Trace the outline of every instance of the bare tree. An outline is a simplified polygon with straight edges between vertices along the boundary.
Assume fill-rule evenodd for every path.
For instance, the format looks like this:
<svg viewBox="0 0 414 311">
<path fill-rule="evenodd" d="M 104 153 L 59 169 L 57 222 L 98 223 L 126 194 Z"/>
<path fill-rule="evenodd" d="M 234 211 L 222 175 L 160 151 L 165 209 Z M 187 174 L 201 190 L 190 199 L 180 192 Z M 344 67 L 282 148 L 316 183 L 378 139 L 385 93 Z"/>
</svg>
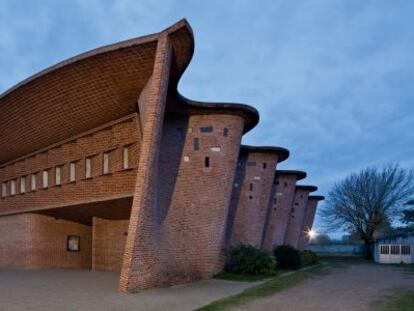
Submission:
<svg viewBox="0 0 414 311">
<path fill-rule="evenodd" d="M 367 168 L 358 173 L 352 174 L 343 180 L 335 184 L 329 193 L 324 208 L 320 211 L 322 216 L 328 229 L 333 230 L 346 230 L 350 232 L 356 231 L 364 242 L 366 251 L 365 255 L 367 259 L 372 259 L 372 248 L 376 231 L 387 223 L 392 223 L 393 219 L 397 218 L 403 207 L 406 202 L 414 197 L 414 171 L 401 169 L 396 165 L 381 168 Z"/>
</svg>

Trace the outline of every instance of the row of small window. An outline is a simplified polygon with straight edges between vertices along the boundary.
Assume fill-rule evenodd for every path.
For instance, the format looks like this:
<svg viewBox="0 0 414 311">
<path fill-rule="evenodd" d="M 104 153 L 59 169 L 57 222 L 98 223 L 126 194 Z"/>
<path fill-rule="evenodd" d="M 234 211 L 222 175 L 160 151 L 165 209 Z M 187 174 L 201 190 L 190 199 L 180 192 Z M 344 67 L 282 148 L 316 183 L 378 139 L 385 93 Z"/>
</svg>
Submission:
<svg viewBox="0 0 414 311">
<path fill-rule="evenodd" d="M 1 186 L 1 197 L 3 198 L 8 196 L 8 195 L 12 196 L 16 195 L 16 188 L 17 178 L 8 182 L 3 182 Z M 92 158 L 85 158 L 85 178 L 92 178 Z M 69 182 L 76 182 L 76 162 L 69 162 Z M 109 153 L 105 152 L 103 155 L 102 171 L 104 175 L 109 173 Z M 62 183 L 62 166 L 56 166 L 55 169 L 55 185 L 59 187 Z M 129 148 L 124 146 L 123 151 L 123 169 L 129 169 Z M 42 188 L 44 189 L 49 187 L 49 170 L 42 170 Z M 37 173 L 30 174 L 30 191 L 36 191 L 37 187 Z M 26 193 L 26 180 L 29 176 L 25 176 L 20 178 L 20 193 Z M 9 186 L 9 194 L 8 191 L 8 184 Z"/>
<path fill-rule="evenodd" d="M 389 255 L 387 254 L 396 255 L 409 255 L 411 254 L 411 250 L 410 245 L 381 245 L 380 248 L 380 254 Z"/>
</svg>

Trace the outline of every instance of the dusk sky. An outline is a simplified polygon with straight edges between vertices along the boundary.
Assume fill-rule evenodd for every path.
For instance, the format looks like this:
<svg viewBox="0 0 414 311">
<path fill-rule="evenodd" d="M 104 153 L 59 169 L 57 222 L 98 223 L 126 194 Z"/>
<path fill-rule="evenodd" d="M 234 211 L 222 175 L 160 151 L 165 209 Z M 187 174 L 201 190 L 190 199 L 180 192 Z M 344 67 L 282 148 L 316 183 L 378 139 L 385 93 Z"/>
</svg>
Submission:
<svg viewBox="0 0 414 311">
<path fill-rule="evenodd" d="M 365 0 L 227 1 L 214 0 L 204 1 L 89 1 L 32 1 L 0 0 L 0 93 L 33 74 L 69 57 L 103 45 L 160 31 L 182 18 L 186 18 L 192 26 L 195 36 L 195 55 L 179 86 L 180 92 L 186 97 L 197 100 L 247 103 L 259 109 L 261 119 L 259 125 L 244 137 L 243 143 L 255 145 L 274 145 L 288 148 L 291 152 L 290 158 L 278 167 L 285 169 L 300 169 L 308 172 L 308 178 L 301 183 L 319 185 L 319 194 L 326 194 L 334 183 L 349 174 L 367 166 L 400 163 L 401 167 L 413 168 L 414 162 L 414 1 Z M 320 229 L 320 218 L 316 219 L 316 230 Z"/>
</svg>

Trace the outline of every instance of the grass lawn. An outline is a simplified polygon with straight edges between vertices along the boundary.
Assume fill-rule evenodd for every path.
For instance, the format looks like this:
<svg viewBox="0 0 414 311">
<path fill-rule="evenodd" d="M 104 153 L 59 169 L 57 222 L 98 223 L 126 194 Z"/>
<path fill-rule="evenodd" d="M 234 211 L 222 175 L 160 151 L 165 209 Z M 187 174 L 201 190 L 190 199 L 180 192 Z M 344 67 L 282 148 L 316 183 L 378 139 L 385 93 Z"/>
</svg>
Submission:
<svg viewBox="0 0 414 311">
<path fill-rule="evenodd" d="M 308 267 L 304 269 L 288 273 L 281 274 L 256 286 L 251 287 L 236 295 L 224 298 L 211 303 L 197 310 L 200 311 L 208 311 L 227 310 L 231 308 L 243 305 L 252 300 L 258 298 L 272 295 L 282 290 L 296 285 L 303 281 L 312 277 L 329 273 L 333 265 L 325 264 L 323 265 L 317 265 Z"/>
<path fill-rule="evenodd" d="M 215 279 L 220 279 L 224 280 L 248 282 L 263 281 L 261 280 L 272 278 L 276 276 L 266 275 L 257 275 L 241 274 L 237 274 L 225 272 L 222 272 L 215 275 L 214 276 Z"/>
</svg>

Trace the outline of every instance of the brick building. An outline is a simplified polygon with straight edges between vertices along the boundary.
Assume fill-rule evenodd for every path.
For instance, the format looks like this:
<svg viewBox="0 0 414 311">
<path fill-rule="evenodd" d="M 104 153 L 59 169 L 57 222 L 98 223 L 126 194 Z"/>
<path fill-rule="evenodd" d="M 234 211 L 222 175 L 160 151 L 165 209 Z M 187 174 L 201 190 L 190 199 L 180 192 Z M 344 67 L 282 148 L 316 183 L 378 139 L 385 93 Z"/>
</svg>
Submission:
<svg viewBox="0 0 414 311">
<path fill-rule="evenodd" d="M 309 233 L 312 228 L 315 215 L 317 208 L 318 202 L 325 199 L 325 196 L 309 195 L 307 204 L 305 212 L 305 216 L 302 227 L 299 241 L 298 245 L 298 249 L 300 250 L 304 250 L 308 249 L 309 241 L 310 237 L 308 233 Z"/>
<path fill-rule="evenodd" d="M 228 221 L 228 228 L 230 236 L 230 245 L 243 243 L 252 245 L 256 247 L 262 247 L 262 243 L 265 225 L 268 214 L 268 207 L 270 199 L 274 177 L 274 172 L 277 164 L 287 159 L 289 155 L 288 149 L 277 147 L 262 147 L 242 146 L 239 157 L 230 205 Z"/>
<path fill-rule="evenodd" d="M 306 176 L 306 172 L 294 170 L 276 170 L 272 187 L 271 198 L 269 202 L 269 216 L 266 223 L 263 244 L 264 248 L 270 251 L 276 245 L 280 245 L 284 244 L 290 216 L 291 210 L 293 203 L 296 185 L 297 181 L 304 179 Z"/>
<path fill-rule="evenodd" d="M 0 96 L 0 179 L 1 189 L 0 212 L 0 267 L 47 268 L 80 268 L 120 272 L 119 290 L 131 293 L 146 288 L 181 283 L 209 277 L 222 269 L 227 244 L 239 234 L 232 234 L 243 227 L 243 210 L 249 207 L 257 209 L 245 241 L 261 247 L 266 225 L 276 163 L 288 158 L 288 150 L 276 147 L 240 147 L 242 136 L 258 123 L 259 114 L 251 105 L 198 102 L 185 98 L 176 91 L 179 80 L 189 63 L 194 51 L 193 33 L 187 22 L 182 20 L 162 32 L 109 45 L 66 60 L 27 79 Z M 232 214 L 237 228 L 228 224 Z M 237 205 L 231 200 L 238 196 Z"/>
</svg>

